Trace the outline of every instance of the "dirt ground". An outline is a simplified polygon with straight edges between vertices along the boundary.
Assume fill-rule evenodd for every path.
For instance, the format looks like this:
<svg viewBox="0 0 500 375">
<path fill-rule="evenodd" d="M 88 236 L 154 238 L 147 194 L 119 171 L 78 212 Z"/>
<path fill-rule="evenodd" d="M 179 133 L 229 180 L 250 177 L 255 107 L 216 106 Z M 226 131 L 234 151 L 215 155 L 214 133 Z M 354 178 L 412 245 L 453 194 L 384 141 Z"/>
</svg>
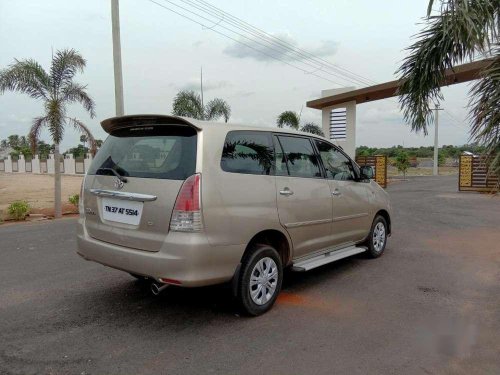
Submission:
<svg viewBox="0 0 500 375">
<path fill-rule="evenodd" d="M 413 168 L 409 168 L 406 174 L 408 176 L 431 176 L 433 173 L 433 167 L 415 167 Z M 439 168 L 439 175 L 443 176 L 450 175 L 458 175 L 458 167 L 443 166 Z M 398 171 L 396 167 L 390 166 L 388 168 L 388 176 L 403 176 L 403 174 Z"/>
<path fill-rule="evenodd" d="M 6 218 L 7 214 L 7 207 L 13 202 L 19 200 L 26 200 L 32 208 L 32 213 L 42 213 L 49 215 L 53 215 L 54 195 L 54 180 L 53 175 L 27 174 L 0 173 L 0 217 Z M 70 195 L 79 194 L 83 176 L 78 176 L 62 175 L 62 190 L 63 212 L 74 211 L 74 207 L 68 203 L 68 199 Z"/>
</svg>

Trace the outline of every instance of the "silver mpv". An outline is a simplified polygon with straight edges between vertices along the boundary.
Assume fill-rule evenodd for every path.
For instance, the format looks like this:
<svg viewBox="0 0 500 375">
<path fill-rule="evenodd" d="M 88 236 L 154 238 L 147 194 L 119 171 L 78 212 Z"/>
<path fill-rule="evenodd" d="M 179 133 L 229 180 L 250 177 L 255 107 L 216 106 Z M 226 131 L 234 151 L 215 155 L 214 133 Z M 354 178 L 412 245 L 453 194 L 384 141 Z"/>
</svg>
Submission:
<svg viewBox="0 0 500 375">
<path fill-rule="evenodd" d="M 382 254 L 391 231 L 389 195 L 372 179 L 372 168 L 361 168 L 340 149 L 322 137 L 292 130 L 239 126 L 206 122 L 172 116 L 152 115 L 131 115 L 104 120 L 101 125 L 109 135 L 94 159 L 82 185 L 78 231 L 78 254 L 85 258 L 129 273 L 138 278 L 151 280 L 153 292 L 158 293 L 166 285 L 192 287 L 232 282 L 232 290 L 243 310 L 250 315 L 259 315 L 272 307 L 281 289 L 284 268 L 289 267 L 294 271 L 305 271 L 362 252 L 375 259 Z"/>
</svg>

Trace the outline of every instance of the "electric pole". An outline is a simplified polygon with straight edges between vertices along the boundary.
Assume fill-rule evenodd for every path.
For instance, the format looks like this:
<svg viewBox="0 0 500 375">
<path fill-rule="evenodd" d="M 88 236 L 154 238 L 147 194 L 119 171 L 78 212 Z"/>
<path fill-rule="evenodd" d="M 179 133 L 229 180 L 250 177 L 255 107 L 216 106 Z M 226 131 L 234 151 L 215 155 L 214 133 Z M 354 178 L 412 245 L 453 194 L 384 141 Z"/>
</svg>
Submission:
<svg viewBox="0 0 500 375">
<path fill-rule="evenodd" d="M 439 104 L 437 102 L 434 109 L 435 111 L 434 123 L 435 129 L 434 146 L 434 150 L 433 171 L 433 175 L 436 176 L 438 175 L 438 129 L 439 121 L 438 116 L 439 110 L 444 110 L 439 108 Z"/>
<path fill-rule="evenodd" d="M 120 35 L 119 10 L 119 0 L 111 0 L 112 31 L 113 49 L 114 74 L 115 92 L 115 98 L 116 116 L 123 116 L 124 114 L 123 82 L 122 73 L 121 48 Z"/>
</svg>

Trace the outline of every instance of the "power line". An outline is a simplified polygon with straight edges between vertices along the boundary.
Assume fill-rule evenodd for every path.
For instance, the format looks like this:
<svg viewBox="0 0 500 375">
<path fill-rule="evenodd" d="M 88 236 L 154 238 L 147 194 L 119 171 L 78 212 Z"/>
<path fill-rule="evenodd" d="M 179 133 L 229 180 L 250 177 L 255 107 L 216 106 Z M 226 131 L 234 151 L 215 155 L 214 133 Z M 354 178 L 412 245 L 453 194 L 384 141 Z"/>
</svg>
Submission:
<svg viewBox="0 0 500 375">
<path fill-rule="evenodd" d="M 209 26 L 173 9 L 152 0 L 148 0 L 159 6 L 200 25 L 203 27 L 208 29 L 260 53 L 267 56 L 280 61 L 288 65 L 296 68 L 307 74 L 313 75 L 320 78 L 327 80 L 340 86 L 344 86 L 319 74 L 319 72 L 331 75 L 346 81 L 353 83 L 352 79 L 340 75 L 323 69 L 324 65 L 322 64 L 318 67 L 317 62 L 313 61 L 314 65 L 305 61 L 301 61 L 299 63 L 310 67 L 316 70 L 311 71 L 304 69 L 281 58 L 280 57 L 262 50 L 240 40 L 233 38 L 228 35 L 217 30 L 214 28 L 219 27 L 248 40 L 252 43 L 257 44 L 265 48 L 281 55 L 290 52 L 297 55 L 297 53 L 293 48 L 278 46 L 281 50 L 276 50 L 276 45 L 267 40 L 262 40 L 271 45 L 269 46 L 261 43 L 262 39 L 258 37 L 255 33 L 249 33 L 257 37 L 257 40 L 248 37 L 234 30 L 221 25 L 223 20 L 219 18 L 218 23 L 212 20 L 191 10 L 181 6 L 169 0 L 163 0 L 180 9 L 206 21 L 211 22 L 212 26 Z M 202 11 L 206 10 L 206 8 L 201 8 L 197 5 L 189 4 L 192 6 Z M 232 21 L 231 25 L 241 30 L 243 29 L 233 22 Z M 212 11 L 209 16 L 214 17 L 220 17 L 220 15 L 215 15 Z M 305 56 L 305 60 L 311 61 L 311 58 Z M 356 84 L 360 82 L 365 84 L 367 83 L 357 80 Z M 206 2 L 207 6 L 212 6 L 207 3 Z M 233 17 L 228 14 L 227 13 L 228 17 Z M 180 0 L 185 3 L 187 1 Z M 282 42 L 286 44 L 288 42 Z"/>
<path fill-rule="evenodd" d="M 249 48 L 265 55 L 272 58 L 280 61 L 287 65 L 302 71 L 303 72 L 317 77 L 328 81 L 337 85 L 342 86 L 342 85 L 328 78 L 319 75 L 313 72 L 310 72 L 302 68 L 288 62 L 276 56 L 272 55 L 260 50 L 255 48 L 248 44 L 238 40 L 230 36 L 219 31 L 214 29 L 209 29 L 212 31 L 233 41 L 241 44 Z M 198 24 L 203 27 L 208 27 L 208 26 L 187 16 L 153 0 L 147 0 L 167 10 L 193 22 Z"/>
<path fill-rule="evenodd" d="M 215 27 L 217 26 L 228 31 L 233 33 L 247 40 L 252 43 L 255 43 L 263 47 L 279 54 L 284 52 L 277 50 L 271 46 L 268 46 L 263 44 L 257 40 L 248 37 L 237 31 L 231 29 L 224 26 L 220 22 L 213 26 L 209 27 L 210 30 L 215 31 Z M 212 22 L 212 20 L 206 17 L 177 4 L 170 0 L 163 0 L 187 12 L 207 21 Z M 308 66 L 316 70 L 312 71 L 316 72 L 319 70 L 317 66 L 307 62 L 301 61 L 300 63 Z M 322 70 L 323 73 L 329 74 L 341 79 L 351 82 L 347 79 L 343 77 L 331 72 Z M 264 53 L 261 49 L 254 48 L 254 50 Z M 313 73 L 308 71 L 307 71 L 307 75 Z M 245 44 L 247 46 L 249 45 Z"/>
<path fill-rule="evenodd" d="M 297 55 L 312 61 L 324 68 L 328 68 L 349 76 L 353 79 L 363 84 L 370 84 L 375 82 L 367 78 L 357 74 L 347 69 L 332 63 L 324 59 L 294 45 L 286 41 L 266 32 L 221 9 L 214 6 L 203 0 L 181 0 L 182 2 L 187 3 L 196 8 L 207 12 L 213 16 L 219 18 L 221 22 L 227 22 L 233 24 L 240 29 L 260 38 L 262 40 L 266 40 L 272 43 L 290 51 Z M 195 5 L 192 3 L 197 3 L 202 4 L 199 6 Z"/>
</svg>

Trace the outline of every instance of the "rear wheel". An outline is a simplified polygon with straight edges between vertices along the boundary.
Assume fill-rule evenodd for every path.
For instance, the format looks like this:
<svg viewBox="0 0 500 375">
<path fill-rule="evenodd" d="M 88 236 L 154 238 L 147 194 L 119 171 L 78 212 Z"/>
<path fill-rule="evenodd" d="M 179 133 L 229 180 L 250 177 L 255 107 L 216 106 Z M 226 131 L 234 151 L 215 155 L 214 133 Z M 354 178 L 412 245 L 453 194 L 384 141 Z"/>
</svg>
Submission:
<svg viewBox="0 0 500 375">
<path fill-rule="evenodd" d="M 374 220 L 372 226 L 369 236 L 366 242 L 368 248 L 367 255 L 371 258 L 375 258 L 380 257 L 383 253 L 385 249 L 387 241 L 387 223 L 383 216 L 377 215 Z"/>
<path fill-rule="evenodd" d="M 281 289 L 283 275 L 283 271 L 281 259 L 278 253 L 273 247 L 266 245 L 257 245 L 244 258 L 242 262 L 237 294 L 238 302 L 245 313 L 255 316 L 262 314 L 269 310 L 274 304 Z"/>
</svg>

